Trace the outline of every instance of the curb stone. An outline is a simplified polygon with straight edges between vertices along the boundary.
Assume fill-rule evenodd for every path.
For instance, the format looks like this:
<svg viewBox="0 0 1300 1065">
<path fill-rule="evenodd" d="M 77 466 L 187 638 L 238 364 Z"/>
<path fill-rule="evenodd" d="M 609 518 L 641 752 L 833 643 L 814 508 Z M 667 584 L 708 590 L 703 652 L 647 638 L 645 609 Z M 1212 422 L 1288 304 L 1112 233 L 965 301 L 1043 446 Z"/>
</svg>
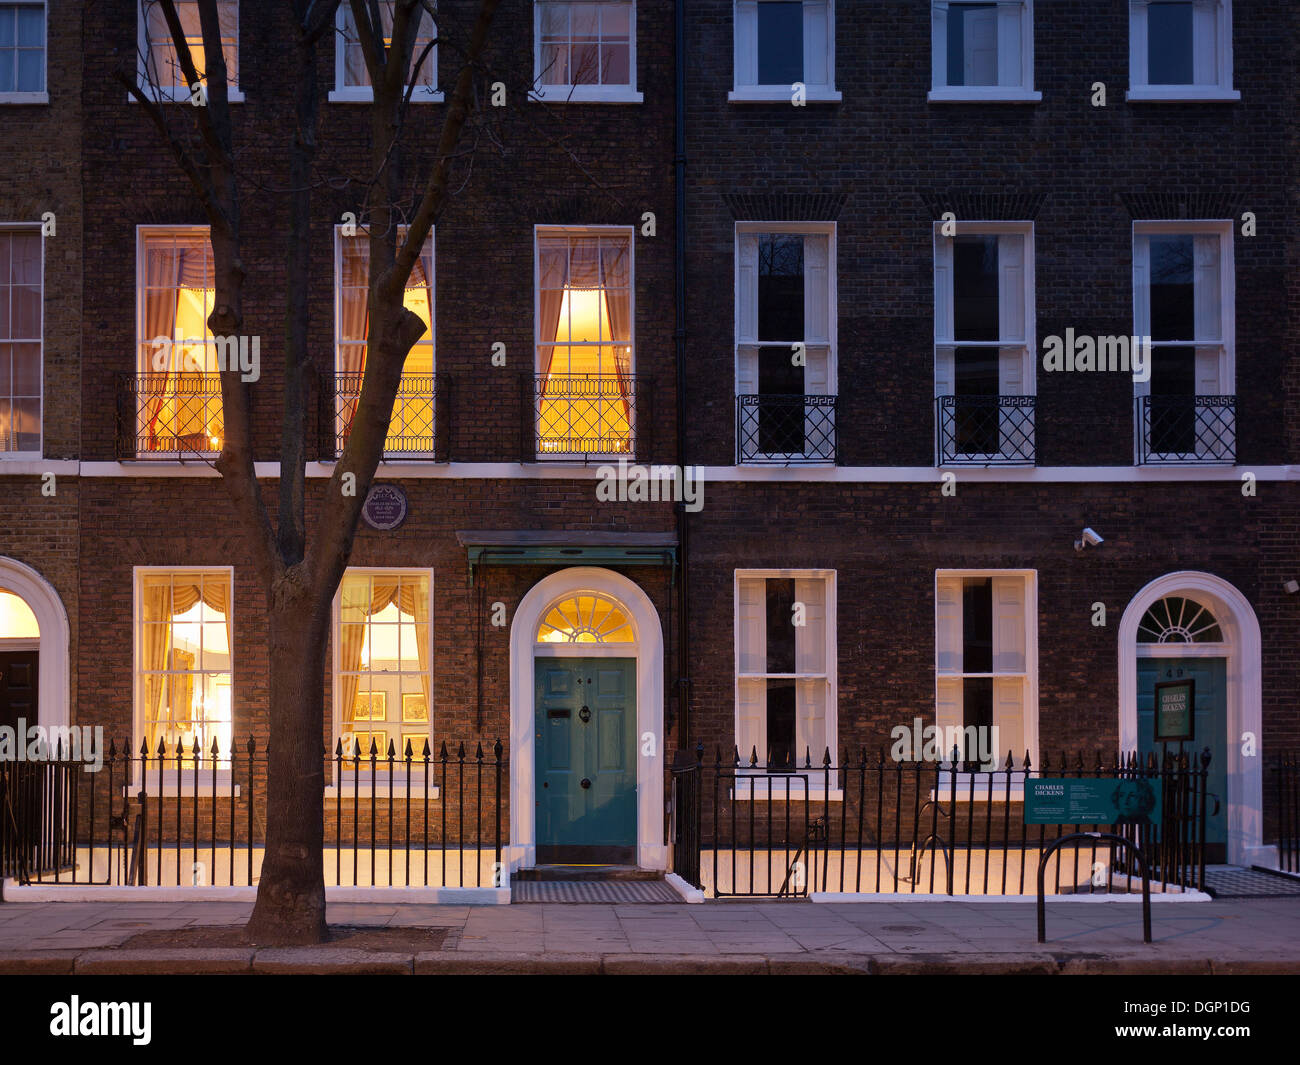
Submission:
<svg viewBox="0 0 1300 1065">
<path fill-rule="evenodd" d="M 601 956 L 597 954 L 577 953 L 532 954 L 517 952 L 439 951 L 418 953 L 414 958 L 414 974 L 496 975 L 511 974 L 566 975 L 588 975 L 601 973 Z"/>
<path fill-rule="evenodd" d="M 158 975 L 239 974 L 251 972 L 255 951 L 251 949 L 210 948 L 205 949 L 102 949 L 85 951 L 77 956 L 74 969 L 77 974 L 153 974 Z"/>
<path fill-rule="evenodd" d="M 929 953 L 918 953 L 903 955 L 873 955 L 871 972 L 883 975 L 946 975 L 950 974 L 979 975 L 1029 974 L 1036 975 L 1056 975 L 1059 971 L 1057 959 L 1049 953 L 970 954 L 964 955 Z"/>
<path fill-rule="evenodd" d="M 413 971 L 414 954 L 382 954 L 347 948 L 272 948 L 257 951 L 252 960 L 252 971 L 256 973 L 285 974 L 410 975 Z"/>
</svg>

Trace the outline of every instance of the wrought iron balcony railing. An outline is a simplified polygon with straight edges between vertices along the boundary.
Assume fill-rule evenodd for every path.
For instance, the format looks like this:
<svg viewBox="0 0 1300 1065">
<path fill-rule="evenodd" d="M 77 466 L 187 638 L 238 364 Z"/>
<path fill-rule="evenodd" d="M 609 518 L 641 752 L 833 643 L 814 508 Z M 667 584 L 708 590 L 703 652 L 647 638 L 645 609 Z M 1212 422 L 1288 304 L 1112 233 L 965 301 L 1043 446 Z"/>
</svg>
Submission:
<svg viewBox="0 0 1300 1065">
<path fill-rule="evenodd" d="M 1032 465 L 1035 460 L 1035 396 L 963 395 L 946 395 L 936 398 L 936 420 L 938 465 Z"/>
<path fill-rule="evenodd" d="M 544 375 L 524 376 L 524 410 L 532 410 L 532 426 L 522 442 L 522 461 L 581 460 L 615 457 L 633 458 L 644 439 L 637 439 L 642 426 L 649 423 L 647 378 L 633 375 L 607 374 L 568 375 Z"/>
<path fill-rule="evenodd" d="M 1178 396 L 1139 396 L 1136 401 L 1138 464 L 1231 464 L 1235 462 L 1236 434 L 1235 395 L 1182 395 Z"/>
<path fill-rule="evenodd" d="M 450 388 L 446 375 L 403 375 L 395 398 L 384 450 L 385 458 L 419 458 L 445 461 L 448 453 L 447 433 L 450 423 L 446 409 Z M 345 446 L 361 395 L 363 373 L 336 373 L 333 378 L 333 395 L 321 395 L 326 404 L 326 416 L 331 420 L 333 453 L 329 458 L 337 458 Z"/>
<path fill-rule="evenodd" d="M 220 375 L 216 373 L 190 372 L 154 372 L 142 374 L 118 374 L 116 385 L 116 454 L 119 459 L 168 458 L 191 456 L 210 456 L 220 452 L 224 433 Z"/>
<path fill-rule="evenodd" d="M 737 464 L 790 465 L 808 463 L 833 463 L 836 458 L 836 418 L 838 397 L 833 395 L 781 394 L 749 394 L 737 396 Z"/>
</svg>

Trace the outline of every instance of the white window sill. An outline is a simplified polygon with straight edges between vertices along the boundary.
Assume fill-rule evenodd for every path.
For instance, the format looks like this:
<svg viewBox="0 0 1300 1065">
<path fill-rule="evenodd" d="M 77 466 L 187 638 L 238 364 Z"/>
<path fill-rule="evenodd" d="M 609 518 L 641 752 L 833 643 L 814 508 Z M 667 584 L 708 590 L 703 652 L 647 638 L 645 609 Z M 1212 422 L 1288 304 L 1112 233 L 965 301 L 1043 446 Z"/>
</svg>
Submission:
<svg viewBox="0 0 1300 1065">
<path fill-rule="evenodd" d="M 781 103 L 794 105 L 794 89 L 790 86 L 751 86 L 738 88 L 728 93 L 728 103 Z M 842 101 L 842 94 L 828 86 L 805 86 L 803 100 L 807 103 L 838 103 Z"/>
<path fill-rule="evenodd" d="M 1223 103 L 1241 101 L 1241 94 L 1238 90 L 1224 89 L 1214 86 L 1177 86 L 1175 87 L 1142 87 L 1131 89 L 1126 93 L 1126 99 L 1130 102 L 1177 103 L 1216 102 Z"/>
<path fill-rule="evenodd" d="M 422 775 L 411 779 L 408 793 L 405 779 L 399 775 L 397 780 L 376 780 L 372 792 L 368 767 L 363 765 L 358 786 L 347 780 L 341 785 L 328 783 L 324 789 L 324 797 L 328 799 L 352 799 L 364 800 L 373 797 L 377 799 L 396 799 L 424 802 L 425 794 Z M 440 789 L 431 782 L 427 794 L 430 800 L 439 799 Z"/>
<path fill-rule="evenodd" d="M 832 802 L 842 802 L 844 798 L 844 789 L 832 786 L 828 800 L 825 788 L 821 786 L 814 786 L 811 782 L 806 790 L 800 785 L 788 790 L 781 782 L 771 782 L 771 786 L 765 786 L 757 781 L 752 788 L 747 784 L 739 784 L 730 790 L 728 796 L 733 802 L 783 802 L 799 803 L 805 801 L 817 803 Z"/>
<path fill-rule="evenodd" d="M 627 87 L 557 86 L 540 87 L 530 91 L 528 97 L 530 101 L 552 103 L 597 103 L 620 104 L 639 104 L 644 102 L 644 94 Z"/>
<path fill-rule="evenodd" d="M 929 103 L 1004 103 L 1027 104 L 1042 102 L 1042 93 L 1018 87 L 1007 87 L 948 87 L 930 90 L 927 98 Z"/>
<path fill-rule="evenodd" d="M 0 105 L 36 105 L 49 103 L 49 97 L 47 92 L 6 92 L 0 93 Z"/>
<path fill-rule="evenodd" d="M 190 90 L 179 86 L 157 87 L 143 83 L 140 87 L 146 98 L 163 103 L 178 103 L 189 104 L 192 94 Z M 244 103 L 245 97 L 237 87 L 228 87 L 227 98 L 230 103 Z M 137 102 L 133 95 L 128 94 L 127 101 L 132 103 Z"/>
<path fill-rule="evenodd" d="M 348 87 L 331 90 L 328 94 L 328 103 L 366 104 L 373 102 L 373 90 L 368 87 Z M 419 86 L 411 94 L 411 103 L 442 103 L 445 99 L 444 91 L 425 86 Z"/>
<path fill-rule="evenodd" d="M 929 800 L 941 802 L 977 802 L 996 801 L 1024 802 L 1023 776 L 1020 782 L 1013 781 L 1008 791 L 1005 771 L 999 770 L 995 775 L 998 779 L 991 784 L 986 780 L 977 780 L 972 788 L 968 774 L 958 772 L 954 789 L 951 774 L 943 774 L 938 790 L 930 789 Z M 1012 775 L 1023 774 L 1023 769 L 1012 769 Z"/>
</svg>

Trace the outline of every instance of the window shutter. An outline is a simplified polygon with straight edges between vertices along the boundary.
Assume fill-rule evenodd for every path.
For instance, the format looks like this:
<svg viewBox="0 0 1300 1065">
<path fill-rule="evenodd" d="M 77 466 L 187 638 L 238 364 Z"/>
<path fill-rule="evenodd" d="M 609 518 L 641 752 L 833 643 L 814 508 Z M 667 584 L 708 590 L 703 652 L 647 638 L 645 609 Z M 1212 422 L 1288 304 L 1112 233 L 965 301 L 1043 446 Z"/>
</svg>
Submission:
<svg viewBox="0 0 1300 1065">
<path fill-rule="evenodd" d="M 936 669 L 942 673 L 961 673 L 963 664 L 962 643 L 962 578 L 942 576 L 936 580 Z"/>
<path fill-rule="evenodd" d="M 735 81 L 736 87 L 757 85 L 757 0 L 737 0 L 735 5 L 734 34 L 734 49 Z"/>
<path fill-rule="evenodd" d="M 825 680 L 801 680 L 796 682 L 796 722 L 795 755 L 796 764 L 801 767 L 808 763 L 815 769 L 822 769 L 824 756 L 829 744 L 826 725 L 826 708 L 828 684 Z M 832 761 L 836 759 L 837 752 L 831 751 Z"/>
<path fill-rule="evenodd" d="M 739 671 L 743 673 L 763 673 L 766 669 L 766 581 L 761 578 L 744 578 L 738 581 L 737 632 Z M 752 748 L 757 750 L 760 760 L 766 760 L 766 681 L 762 678 L 742 679 L 737 683 L 737 744 L 742 764 L 747 763 Z"/>
<path fill-rule="evenodd" d="M 1219 80 L 1218 43 L 1219 0 L 1194 0 L 1193 13 L 1193 80 L 1196 85 L 1217 85 Z"/>
<path fill-rule="evenodd" d="M 955 361 L 952 343 L 954 331 L 953 302 L 953 238 L 941 236 L 936 226 L 935 243 L 934 306 L 936 350 L 935 359 L 935 397 L 955 394 Z"/>
<path fill-rule="evenodd" d="M 829 344 L 830 337 L 829 237 L 825 234 L 810 234 L 804 236 L 804 288 L 805 316 L 804 339 L 808 344 Z"/>
<path fill-rule="evenodd" d="M 1002 86 L 1030 88 L 1022 68 L 1022 25 L 1024 21 L 1024 4 L 1020 2 L 1008 2 L 1004 0 L 998 5 L 997 64 L 997 85 Z"/>
<path fill-rule="evenodd" d="M 761 578 L 741 578 L 738 583 L 737 635 L 739 672 L 746 674 L 761 674 L 766 672 L 766 581 Z"/>
<path fill-rule="evenodd" d="M 1133 300 L 1134 334 L 1140 345 L 1151 335 L 1150 304 L 1150 246 L 1149 237 L 1143 234 L 1134 236 L 1133 251 Z M 1149 381 L 1134 381 L 1135 396 L 1150 395 L 1150 385 Z"/>
<path fill-rule="evenodd" d="M 803 7 L 803 81 L 807 87 L 829 88 L 831 79 L 828 65 L 830 33 L 828 5 L 824 0 L 818 2 L 804 2 Z"/>
<path fill-rule="evenodd" d="M 1217 234 L 1197 234 L 1194 239 L 1194 265 L 1195 339 L 1222 341 L 1222 310 L 1220 270 L 1220 239 Z M 1198 345 L 1196 352 L 1196 387 L 1198 395 L 1218 395 L 1226 392 L 1220 373 L 1221 343 Z"/>
<path fill-rule="evenodd" d="M 999 268 L 999 322 L 1000 340 L 1024 342 L 1026 335 L 1025 279 L 1026 238 L 1023 233 L 1001 235 L 998 242 Z"/>
<path fill-rule="evenodd" d="M 937 90 L 948 86 L 947 63 L 947 41 L 948 9 L 946 4 L 934 3 L 932 7 L 932 89 Z"/>
<path fill-rule="evenodd" d="M 766 724 L 766 681 L 761 679 L 741 679 L 737 687 L 737 723 L 736 746 L 741 764 L 748 765 L 752 753 L 756 751 L 760 764 L 765 764 L 767 757 Z"/>
<path fill-rule="evenodd" d="M 993 618 L 993 669 L 995 673 L 1007 672 L 1024 673 L 1026 655 L 1025 580 L 1020 577 L 993 577 L 992 582 Z"/>
<path fill-rule="evenodd" d="M 754 395 L 758 393 L 757 319 L 758 235 L 753 233 L 740 233 L 737 242 L 737 260 L 736 326 L 738 343 L 737 362 L 737 395 Z"/>
<path fill-rule="evenodd" d="M 1003 766 L 1008 750 L 1012 753 L 1016 766 L 1022 765 L 1026 748 L 1024 721 L 1024 697 L 1025 683 L 1021 678 L 995 677 L 994 681 L 993 700 L 993 720 L 997 730 L 997 749 L 995 759 L 998 767 Z"/>
<path fill-rule="evenodd" d="M 965 85 L 970 86 L 985 86 L 998 83 L 998 13 L 996 9 L 990 10 L 975 9 L 967 12 L 964 22 L 965 36 Z"/>
<path fill-rule="evenodd" d="M 796 627 L 796 672 L 820 674 L 827 672 L 826 659 L 826 581 L 822 578 L 800 578 L 795 581 L 796 601 L 803 604 L 805 625 Z"/>
<path fill-rule="evenodd" d="M 952 730 L 960 730 L 964 727 L 963 683 L 961 677 L 938 677 L 936 685 L 936 724 L 939 730 L 939 741 L 941 761 L 948 761 L 951 745 L 947 744 L 947 737 L 956 734 Z"/>
</svg>

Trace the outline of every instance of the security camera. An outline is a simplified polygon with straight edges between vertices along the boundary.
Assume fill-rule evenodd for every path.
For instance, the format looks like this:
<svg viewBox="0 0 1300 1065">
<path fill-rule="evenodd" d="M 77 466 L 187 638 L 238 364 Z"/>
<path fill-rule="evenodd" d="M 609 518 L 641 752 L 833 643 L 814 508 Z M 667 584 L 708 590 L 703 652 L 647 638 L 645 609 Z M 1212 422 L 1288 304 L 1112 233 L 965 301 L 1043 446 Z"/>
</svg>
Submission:
<svg viewBox="0 0 1300 1065">
<path fill-rule="evenodd" d="M 1081 551 L 1087 546 L 1098 546 L 1105 542 L 1103 537 L 1090 527 L 1085 527 L 1082 532 L 1081 539 L 1075 541 L 1074 546 L 1076 551 Z"/>
</svg>

